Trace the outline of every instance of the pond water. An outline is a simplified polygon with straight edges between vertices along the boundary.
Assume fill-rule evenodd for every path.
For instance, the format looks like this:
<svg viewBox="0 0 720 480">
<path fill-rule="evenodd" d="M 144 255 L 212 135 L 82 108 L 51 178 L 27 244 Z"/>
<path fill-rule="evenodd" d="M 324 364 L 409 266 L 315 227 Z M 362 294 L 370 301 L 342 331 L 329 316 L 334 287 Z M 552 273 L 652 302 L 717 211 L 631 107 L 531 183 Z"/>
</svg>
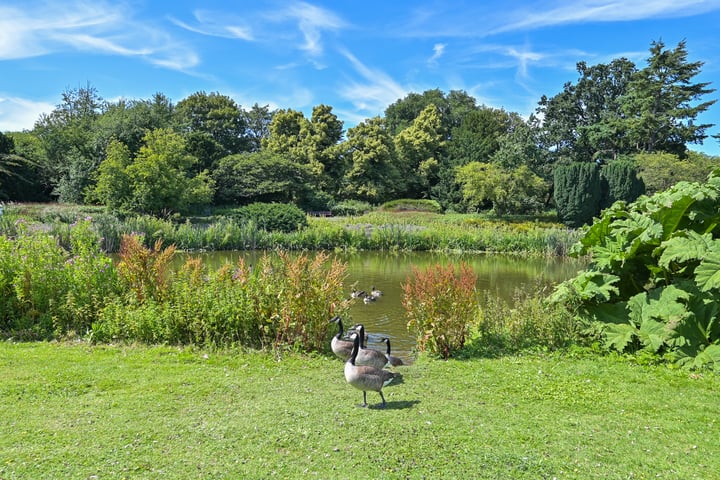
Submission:
<svg viewBox="0 0 720 480">
<path fill-rule="evenodd" d="M 412 275 L 413 267 L 421 270 L 436 264 L 453 264 L 468 263 L 478 276 L 477 287 L 479 291 L 487 291 L 509 301 L 517 288 L 534 288 L 539 284 L 558 283 L 573 276 L 586 265 L 582 262 L 574 259 L 560 258 L 531 258 L 494 254 L 473 254 L 451 255 L 423 252 L 394 253 L 386 252 L 361 252 L 349 254 L 342 253 L 334 255 L 348 264 L 347 288 L 349 297 L 353 286 L 358 290 L 370 290 L 372 286 L 384 293 L 376 302 L 366 304 L 358 299 L 343 322 L 346 328 L 355 323 L 363 323 L 369 336 L 369 346 L 384 350 L 384 344 L 378 342 L 381 336 L 390 337 L 393 354 L 408 358 L 415 345 L 415 339 L 407 330 L 404 310 L 401 303 L 402 293 L 401 285 Z M 246 252 L 212 252 L 200 254 L 205 262 L 213 269 L 226 262 L 235 263 L 241 255 L 248 264 L 256 264 L 263 252 L 250 251 Z"/>
</svg>

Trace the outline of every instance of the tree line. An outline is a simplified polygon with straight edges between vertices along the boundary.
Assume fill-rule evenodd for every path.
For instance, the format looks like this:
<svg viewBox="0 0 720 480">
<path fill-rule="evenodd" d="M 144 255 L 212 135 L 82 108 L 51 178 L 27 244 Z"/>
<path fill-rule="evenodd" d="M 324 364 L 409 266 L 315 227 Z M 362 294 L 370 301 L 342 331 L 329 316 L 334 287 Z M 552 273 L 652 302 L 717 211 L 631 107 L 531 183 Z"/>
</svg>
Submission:
<svg viewBox="0 0 720 480">
<path fill-rule="evenodd" d="M 543 95 L 534 114 L 526 119 L 515 113 L 478 104 L 467 92 L 431 90 L 410 94 L 387 107 L 383 115 L 367 119 L 346 131 L 330 105 L 315 105 L 309 118 L 293 108 L 272 110 L 267 106 L 242 107 L 227 95 L 199 91 L 175 104 L 161 92 L 149 99 L 105 101 L 91 84 L 63 92 L 61 103 L 50 113 L 41 115 L 31 131 L 0 133 L 0 199 L 102 204 L 120 213 L 186 213 L 213 206 L 239 206 L 257 202 L 293 203 L 306 210 L 326 210 L 334 204 L 351 201 L 379 204 L 396 198 L 434 199 L 446 210 L 464 212 L 491 209 L 496 213 L 534 213 L 555 207 L 565 222 L 582 224 L 587 218 L 563 218 L 561 212 L 578 212 L 574 202 L 587 206 L 586 190 L 599 190 L 591 202 L 590 219 L 610 200 L 632 200 L 643 192 L 654 193 L 680 180 L 703 180 L 717 159 L 689 150 L 687 145 L 702 143 L 713 125 L 697 123 L 697 117 L 716 102 L 705 98 L 715 90 L 696 80 L 704 62 L 689 62 L 685 41 L 670 49 L 661 41 L 652 42 L 646 64 L 642 69 L 624 57 L 593 66 L 577 63 L 578 79 L 550 98 Z"/>
</svg>

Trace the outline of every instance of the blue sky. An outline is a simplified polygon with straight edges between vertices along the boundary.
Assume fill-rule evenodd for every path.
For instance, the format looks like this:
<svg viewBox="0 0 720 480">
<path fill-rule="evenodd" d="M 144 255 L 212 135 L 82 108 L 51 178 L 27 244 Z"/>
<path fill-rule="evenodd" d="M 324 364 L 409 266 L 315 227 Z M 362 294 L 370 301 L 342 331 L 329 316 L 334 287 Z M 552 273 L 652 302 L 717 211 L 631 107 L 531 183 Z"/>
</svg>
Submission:
<svg viewBox="0 0 720 480">
<path fill-rule="evenodd" d="M 690 60 L 706 62 L 698 79 L 720 89 L 720 0 L 611 0 L 363 1 L 193 1 L 189 0 L 65 1 L 5 0 L 0 5 L 0 131 L 29 130 L 42 112 L 50 112 L 61 100 L 62 91 L 92 85 L 105 100 L 147 99 L 159 91 L 176 103 L 196 91 L 217 92 L 229 96 L 246 109 L 256 103 L 274 108 L 293 108 L 310 114 L 314 105 L 329 104 L 347 128 L 383 112 L 387 106 L 408 93 L 438 88 L 446 92 L 454 89 L 465 90 L 482 104 L 530 115 L 542 95 L 554 96 L 566 81 L 577 82 L 576 63 L 581 60 L 593 65 L 624 56 L 644 68 L 651 41 L 661 39 L 672 49 L 685 38 Z M 719 124 L 708 133 L 720 134 L 720 102 L 699 118 L 702 122 Z M 708 139 L 704 145 L 690 148 L 720 156 L 719 141 Z"/>
</svg>

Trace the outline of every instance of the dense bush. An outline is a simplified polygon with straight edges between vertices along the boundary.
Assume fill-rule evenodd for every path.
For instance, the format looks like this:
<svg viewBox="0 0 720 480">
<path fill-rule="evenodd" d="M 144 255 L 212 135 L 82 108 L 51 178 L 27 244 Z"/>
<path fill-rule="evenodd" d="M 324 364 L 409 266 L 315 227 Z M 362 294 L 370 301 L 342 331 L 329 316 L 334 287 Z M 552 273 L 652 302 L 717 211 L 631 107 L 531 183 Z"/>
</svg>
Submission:
<svg viewBox="0 0 720 480">
<path fill-rule="evenodd" d="M 71 250 L 64 249 L 54 237 L 42 232 L 32 232 L 20 222 L 16 239 L 0 234 L 0 333 L 3 337 L 30 340 L 72 337 L 86 337 L 99 342 L 115 342 L 119 341 L 199 345 L 217 347 L 238 345 L 258 348 L 271 347 L 280 350 L 288 348 L 307 352 L 327 350 L 331 333 L 327 322 L 334 314 L 345 314 L 350 305 L 344 291 L 346 265 L 321 252 L 312 256 L 283 253 L 265 256 L 253 267 L 241 262 L 210 271 L 197 259 L 190 258 L 180 269 L 170 268 L 175 246 L 163 247 L 158 239 L 151 248 L 145 246 L 141 235 L 123 235 L 117 267 L 100 249 L 100 240 L 87 219 L 73 226 L 71 230 Z"/>
<path fill-rule="evenodd" d="M 518 287 L 509 301 L 486 291 L 482 303 L 482 317 L 478 327 L 478 334 L 474 336 L 470 349 L 474 354 L 489 356 L 501 354 L 510 354 L 532 349 L 555 350 L 568 347 L 579 342 L 574 316 L 562 306 L 544 301 L 547 294 L 545 285 Z"/>
<path fill-rule="evenodd" d="M 624 160 L 616 160 L 602 167 L 601 178 L 602 199 L 599 208 L 604 209 L 610 206 L 616 201 L 624 201 L 628 203 L 635 201 L 641 195 L 645 193 L 645 186 L 643 181 L 638 175 L 638 170 L 633 162 Z"/>
<path fill-rule="evenodd" d="M 307 225 L 307 215 L 299 208 L 292 204 L 268 203 L 255 203 L 236 209 L 235 216 L 241 221 L 251 221 L 265 230 L 272 231 L 290 232 L 302 229 Z"/>
<path fill-rule="evenodd" d="M 559 219 L 565 224 L 571 227 L 578 227 L 591 222 L 594 216 L 598 214 L 601 198 L 601 186 L 598 166 L 594 163 L 584 163 L 576 162 L 571 164 L 556 167 L 554 175 L 554 198 Z"/>
<path fill-rule="evenodd" d="M 425 270 L 413 269 L 414 278 L 409 278 L 402 284 L 403 294 L 402 303 L 408 318 L 408 330 L 416 335 L 418 350 L 441 356 L 446 359 L 455 354 L 463 347 L 472 329 L 477 323 L 479 316 L 479 306 L 475 288 L 478 277 L 467 264 L 463 263 L 456 270 L 453 265 L 443 266 L 438 264 Z"/>
<path fill-rule="evenodd" d="M 347 201 L 340 202 L 334 205 L 330 208 L 331 213 L 336 216 L 357 216 L 362 215 L 372 210 L 374 208 L 367 202 L 356 200 L 345 200 Z"/>
<path fill-rule="evenodd" d="M 389 211 L 414 211 L 423 212 L 440 213 L 442 209 L 439 203 L 435 200 L 413 199 L 399 199 L 384 203 L 380 208 L 380 210 Z"/>
<path fill-rule="evenodd" d="M 588 229 L 573 250 L 574 255 L 591 255 L 591 267 L 560 285 L 551 299 L 576 310 L 581 321 L 600 333 L 607 347 L 626 352 L 648 352 L 668 358 L 680 365 L 693 366 L 713 364 L 716 369 L 720 368 L 720 279 L 720 170 L 716 170 L 705 184 L 682 182 L 651 197 L 643 196 L 629 206 L 619 201 L 610 208 Z"/>
</svg>

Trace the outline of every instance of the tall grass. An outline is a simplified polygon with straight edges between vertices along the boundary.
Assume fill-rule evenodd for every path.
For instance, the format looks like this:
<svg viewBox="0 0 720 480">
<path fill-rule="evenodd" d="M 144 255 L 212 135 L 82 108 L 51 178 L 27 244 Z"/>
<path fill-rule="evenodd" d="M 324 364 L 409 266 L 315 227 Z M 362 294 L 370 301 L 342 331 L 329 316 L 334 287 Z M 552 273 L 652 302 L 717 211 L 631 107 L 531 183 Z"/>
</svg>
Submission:
<svg viewBox="0 0 720 480">
<path fill-rule="evenodd" d="M 492 219 L 476 215 L 440 214 L 425 212 L 390 212 L 378 211 L 355 217 L 309 218 L 307 227 L 293 232 L 268 232 L 252 221 L 240 221 L 225 217 L 214 218 L 212 223 L 193 224 L 188 219 L 183 223 L 147 216 L 136 216 L 120 219 L 96 208 L 91 215 L 82 208 L 53 209 L 23 208 L 8 207 L 5 211 L 17 220 L 17 212 L 28 212 L 67 247 L 69 243 L 69 225 L 90 215 L 106 252 L 117 252 L 123 234 L 142 234 L 146 247 L 151 247 L 157 239 L 167 245 L 174 244 L 179 250 L 246 250 L 250 249 L 325 250 L 445 251 L 516 253 L 554 256 L 566 254 L 569 247 L 579 239 L 579 232 L 551 222 Z M 14 227 L 5 219 L 0 225 L 0 233 L 11 235 Z"/>
<path fill-rule="evenodd" d="M 512 354 L 527 350 L 541 350 L 545 351 L 558 350 L 574 345 L 579 345 L 583 343 L 577 324 L 571 312 L 557 305 L 552 305 L 546 302 L 548 285 L 539 285 L 517 288 L 509 302 L 487 291 L 481 301 L 481 318 L 477 325 L 469 351 L 474 355 L 489 356 Z"/>
<path fill-rule="evenodd" d="M 101 249 L 102 241 L 89 218 L 67 227 L 70 246 L 67 250 L 55 236 L 18 224 L 19 234 L 13 238 L 0 234 L 0 335 L 27 340 L 85 336 L 99 342 L 136 341 L 152 343 L 185 344 L 219 347 L 234 345 L 305 351 L 325 351 L 329 343 L 330 330 L 327 320 L 336 314 L 345 314 L 351 305 L 343 293 L 347 266 L 324 253 L 292 255 L 280 251 L 277 255 L 266 255 L 253 267 L 241 262 L 211 271 L 198 259 L 190 258 L 177 272 L 169 269 L 175 246 L 163 247 L 161 239 L 156 239 L 152 247 L 145 247 L 143 235 L 124 235 L 121 240 L 119 261 L 116 266 Z"/>
</svg>

